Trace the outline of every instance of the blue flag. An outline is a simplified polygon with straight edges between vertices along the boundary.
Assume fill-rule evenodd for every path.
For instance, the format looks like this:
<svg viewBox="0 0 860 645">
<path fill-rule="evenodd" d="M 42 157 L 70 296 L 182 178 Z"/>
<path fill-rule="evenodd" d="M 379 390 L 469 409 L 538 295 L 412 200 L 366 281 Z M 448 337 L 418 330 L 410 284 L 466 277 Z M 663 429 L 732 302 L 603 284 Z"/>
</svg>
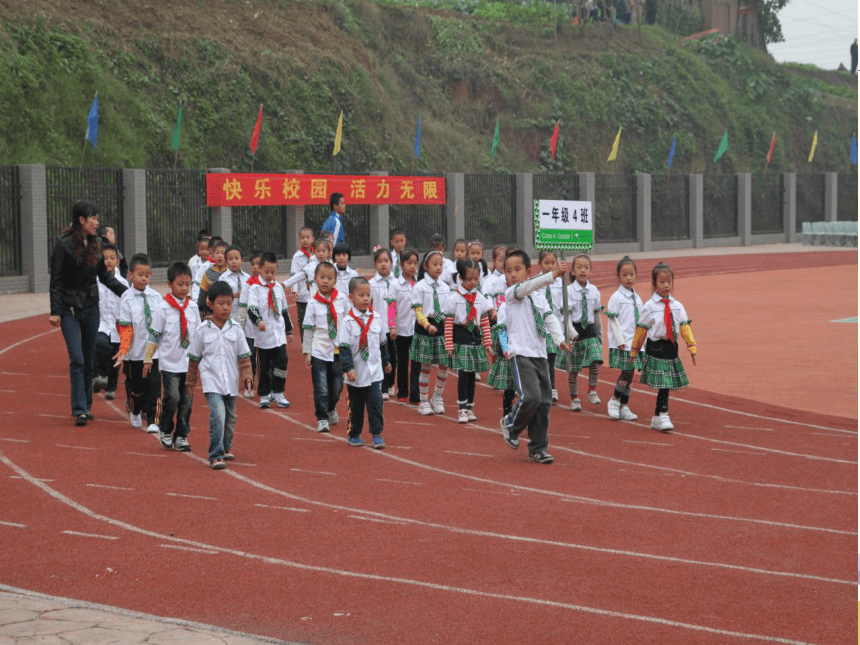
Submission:
<svg viewBox="0 0 860 645">
<path fill-rule="evenodd" d="M 98 101 L 98 95 L 97 92 L 87 117 L 87 131 L 85 139 L 91 142 L 93 149 L 97 148 L 98 124 L 98 114 L 99 110 Z"/>
<path fill-rule="evenodd" d="M 856 134 L 852 135 L 851 148 L 850 156 L 852 164 L 857 165 L 858 152 L 857 139 Z"/>
<path fill-rule="evenodd" d="M 676 149 L 676 135 L 673 135 L 672 141 L 668 158 L 667 167 L 670 170 L 672 165 Z"/>
<path fill-rule="evenodd" d="M 414 155 L 417 159 L 420 155 L 421 129 L 421 116 L 419 115 L 417 122 L 417 130 L 415 140 L 414 151 Z"/>
</svg>

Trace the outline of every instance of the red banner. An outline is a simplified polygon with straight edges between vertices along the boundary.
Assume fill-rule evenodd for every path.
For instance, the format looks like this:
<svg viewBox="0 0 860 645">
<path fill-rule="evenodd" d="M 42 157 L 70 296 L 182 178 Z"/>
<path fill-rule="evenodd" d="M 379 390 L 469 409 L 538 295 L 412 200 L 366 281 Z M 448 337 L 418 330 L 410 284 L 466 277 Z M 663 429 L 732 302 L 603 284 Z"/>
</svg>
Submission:
<svg viewBox="0 0 860 645">
<path fill-rule="evenodd" d="M 446 204 L 445 177 L 403 176 L 365 176 L 317 175 L 208 173 L 207 178 L 207 206 L 214 207 L 258 205 L 299 205 L 328 204 L 331 193 L 342 193 L 349 204 Z"/>
</svg>

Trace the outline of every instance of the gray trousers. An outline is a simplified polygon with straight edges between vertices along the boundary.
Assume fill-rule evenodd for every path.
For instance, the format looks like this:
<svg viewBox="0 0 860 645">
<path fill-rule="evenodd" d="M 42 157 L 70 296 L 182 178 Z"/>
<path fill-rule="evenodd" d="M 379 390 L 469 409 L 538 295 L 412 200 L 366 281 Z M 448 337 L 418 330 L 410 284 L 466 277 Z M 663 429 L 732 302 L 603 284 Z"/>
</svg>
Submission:
<svg viewBox="0 0 860 645">
<path fill-rule="evenodd" d="M 528 429 L 529 440 L 528 449 L 531 455 L 548 447 L 548 435 L 549 413 L 552 402 L 551 396 L 552 390 L 548 363 L 547 359 L 519 356 L 513 356 L 509 362 L 518 398 L 510 415 L 511 433 L 517 437 L 524 429 Z"/>
</svg>

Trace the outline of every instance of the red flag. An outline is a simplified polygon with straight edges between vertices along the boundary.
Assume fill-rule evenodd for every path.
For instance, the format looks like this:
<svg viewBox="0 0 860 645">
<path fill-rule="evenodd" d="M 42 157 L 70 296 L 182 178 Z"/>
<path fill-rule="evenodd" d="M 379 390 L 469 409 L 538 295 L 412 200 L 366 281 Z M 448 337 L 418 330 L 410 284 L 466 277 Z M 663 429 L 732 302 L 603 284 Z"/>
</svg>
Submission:
<svg viewBox="0 0 860 645">
<path fill-rule="evenodd" d="M 250 143 L 250 147 L 253 154 L 256 154 L 256 151 L 258 143 L 263 112 L 263 104 L 261 104 L 259 113 L 258 117 L 252 136 Z"/>
<path fill-rule="evenodd" d="M 557 121 L 553 134 L 551 138 L 551 156 L 553 160 L 555 157 L 556 148 L 558 140 L 559 130 L 559 121 Z"/>
<path fill-rule="evenodd" d="M 774 132 L 773 135 L 770 145 L 769 151 L 767 157 L 767 163 L 768 165 L 771 161 L 776 141 L 776 132 Z"/>
</svg>

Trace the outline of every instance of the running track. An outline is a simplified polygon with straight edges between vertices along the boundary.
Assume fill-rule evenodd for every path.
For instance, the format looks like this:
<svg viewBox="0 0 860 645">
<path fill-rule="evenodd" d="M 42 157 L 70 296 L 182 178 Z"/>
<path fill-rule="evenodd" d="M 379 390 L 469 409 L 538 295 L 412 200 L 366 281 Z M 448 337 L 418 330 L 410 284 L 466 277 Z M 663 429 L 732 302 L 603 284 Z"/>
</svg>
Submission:
<svg viewBox="0 0 860 645">
<path fill-rule="evenodd" d="M 601 405 L 574 416 L 563 407 L 553 408 L 550 435 L 551 467 L 527 463 L 525 449 L 510 451 L 497 431 L 501 395 L 479 385 L 475 424 L 455 424 L 455 377 L 447 384 L 445 417 L 419 417 L 413 408 L 386 402 L 385 451 L 347 447 L 343 420 L 330 436 L 313 432 L 311 384 L 295 344 L 290 349 L 289 410 L 264 411 L 240 398 L 235 449 L 238 461 L 219 474 L 205 467 L 207 406 L 198 392 L 192 419 L 192 454 L 163 451 L 154 437 L 129 428 L 122 401 L 95 400 L 96 422 L 77 430 L 69 420 L 67 366 L 62 338 L 39 317 L 4 324 L 0 364 L 0 482 L 1 571 L 3 584 L 279 638 L 312 643 L 753 643 L 844 643 L 858 632 L 846 602 L 854 597 L 853 555 L 857 540 L 857 422 L 688 389 L 671 399 L 676 432 L 667 436 L 647 429 L 652 395 L 636 388 L 638 423 L 612 422 Z M 856 253 L 674 259 L 672 265 L 686 276 L 801 266 L 856 265 Z M 612 264 L 597 263 L 593 281 L 603 289 L 611 285 Z M 599 391 L 605 402 L 615 371 L 606 368 Z"/>
</svg>

